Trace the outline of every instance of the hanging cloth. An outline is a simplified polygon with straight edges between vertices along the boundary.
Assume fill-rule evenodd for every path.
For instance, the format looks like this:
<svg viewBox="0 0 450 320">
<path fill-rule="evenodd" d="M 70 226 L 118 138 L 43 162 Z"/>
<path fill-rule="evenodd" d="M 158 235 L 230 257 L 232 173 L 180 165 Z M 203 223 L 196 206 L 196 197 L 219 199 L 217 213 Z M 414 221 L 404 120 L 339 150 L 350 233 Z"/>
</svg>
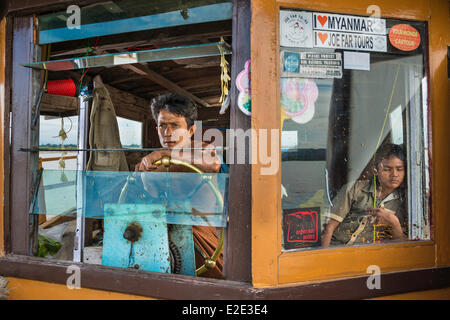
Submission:
<svg viewBox="0 0 450 320">
<path fill-rule="evenodd" d="M 90 123 L 89 142 L 90 148 L 97 149 L 122 149 L 115 109 L 108 91 L 101 79 L 99 75 L 94 78 L 94 86 L 92 108 L 90 119 Z M 124 151 L 91 151 L 86 170 L 101 171 L 127 171 L 129 170 Z"/>
</svg>

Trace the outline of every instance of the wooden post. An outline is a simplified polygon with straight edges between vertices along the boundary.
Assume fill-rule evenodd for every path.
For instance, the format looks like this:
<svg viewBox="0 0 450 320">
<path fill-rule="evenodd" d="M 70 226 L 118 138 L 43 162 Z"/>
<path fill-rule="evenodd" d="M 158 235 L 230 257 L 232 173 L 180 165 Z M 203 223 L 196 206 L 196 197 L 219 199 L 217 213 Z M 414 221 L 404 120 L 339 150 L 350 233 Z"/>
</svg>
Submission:
<svg viewBox="0 0 450 320">
<path fill-rule="evenodd" d="M 13 24 L 14 38 L 13 36 L 12 96 L 11 163 L 11 172 L 16 173 L 11 178 L 11 224 L 12 253 L 25 255 L 34 254 L 37 249 L 37 224 L 38 215 L 29 215 L 30 205 L 36 184 L 38 169 L 38 153 L 20 152 L 18 148 L 30 148 L 38 145 L 39 129 L 39 121 L 35 127 L 31 129 L 31 121 L 33 114 L 32 106 L 35 106 L 40 85 L 39 72 L 22 66 L 23 64 L 32 62 L 34 54 L 39 60 L 39 51 L 34 45 L 33 20 L 31 16 L 14 18 Z"/>
<path fill-rule="evenodd" d="M 230 170 L 229 193 L 229 221 L 225 236 L 224 259 L 224 274 L 226 279 L 236 281 L 251 282 L 252 277 L 251 272 L 251 169 L 251 164 L 247 160 L 245 164 L 230 164 Z M 235 0 L 233 3 L 233 25 L 232 46 L 233 50 L 231 71 L 232 75 L 231 88 L 230 125 L 232 129 L 242 129 L 245 131 L 251 128 L 251 118 L 243 113 L 237 106 L 238 91 L 235 85 L 235 81 L 238 74 L 244 67 L 245 62 L 250 58 L 250 34 L 251 12 L 251 1 L 241 0 Z M 248 155 L 251 151 L 248 143 L 245 149 Z"/>
</svg>

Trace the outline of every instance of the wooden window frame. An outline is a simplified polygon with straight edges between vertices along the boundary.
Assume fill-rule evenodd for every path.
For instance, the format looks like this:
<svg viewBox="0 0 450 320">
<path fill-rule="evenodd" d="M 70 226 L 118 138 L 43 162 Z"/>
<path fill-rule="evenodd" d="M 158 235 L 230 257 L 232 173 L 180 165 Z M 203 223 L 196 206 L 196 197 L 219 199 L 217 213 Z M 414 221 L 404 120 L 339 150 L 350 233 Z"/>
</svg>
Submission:
<svg viewBox="0 0 450 320">
<path fill-rule="evenodd" d="M 252 212 L 253 240 L 252 254 L 254 261 L 260 262 L 253 265 L 253 283 L 255 287 L 264 287 L 304 283 L 312 281 L 324 281 L 341 278 L 364 276 L 369 265 L 378 265 L 382 273 L 423 268 L 433 268 L 449 264 L 449 258 L 443 258 L 450 242 L 444 226 L 450 221 L 445 216 L 444 208 L 436 208 L 436 189 L 433 183 L 432 204 L 431 212 L 435 228 L 433 240 L 359 246 L 297 251 L 283 251 L 281 241 L 282 227 L 281 200 L 281 172 L 272 176 L 259 175 L 262 165 L 258 164 L 252 166 L 253 198 L 259 200 L 253 202 Z M 323 0 L 314 3 L 306 0 L 278 0 L 268 3 L 262 0 L 253 0 L 251 37 L 252 43 L 252 129 L 280 129 L 280 94 L 279 83 L 280 79 L 279 54 L 279 11 L 287 8 L 348 14 L 368 15 L 363 3 L 355 7 L 353 0 L 336 2 Z M 427 54 L 435 45 L 429 31 L 443 21 L 443 17 L 439 17 L 440 22 L 432 20 L 428 14 L 433 4 L 425 1 L 417 1 L 413 9 L 408 1 L 398 1 L 394 3 L 383 0 L 379 0 L 374 3 L 380 6 L 383 18 L 393 18 L 425 21 L 432 25 L 428 30 L 429 45 Z M 431 99 L 430 114 L 439 112 L 432 104 L 441 100 L 428 84 Z M 430 63 L 427 67 L 427 77 L 430 82 L 430 69 L 436 68 L 437 61 L 430 57 Z M 437 128 L 433 122 L 433 127 L 429 125 L 429 142 L 431 142 L 431 130 L 435 139 Z M 430 169 L 431 180 L 435 183 L 436 175 L 436 167 Z M 274 204 L 277 208 L 268 211 Z"/>
</svg>

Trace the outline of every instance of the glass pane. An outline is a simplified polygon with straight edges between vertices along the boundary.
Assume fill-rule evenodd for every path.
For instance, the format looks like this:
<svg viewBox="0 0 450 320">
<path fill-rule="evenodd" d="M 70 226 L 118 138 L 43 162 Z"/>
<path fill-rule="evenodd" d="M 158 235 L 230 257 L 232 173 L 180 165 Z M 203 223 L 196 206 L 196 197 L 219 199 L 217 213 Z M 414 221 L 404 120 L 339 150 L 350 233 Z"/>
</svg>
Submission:
<svg viewBox="0 0 450 320">
<path fill-rule="evenodd" d="M 425 23 L 315 12 L 283 10 L 280 16 L 280 59 L 281 77 L 280 81 L 282 126 L 282 174 L 283 246 L 284 250 L 304 248 L 352 245 L 429 238 L 429 219 L 427 213 L 427 200 L 422 189 L 426 181 L 423 147 L 424 136 L 422 114 L 427 103 L 422 97 L 424 93 L 426 27 Z"/>
<path fill-rule="evenodd" d="M 68 6 L 67 11 L 48 14 L 39 17 L 39 44 L 43 44 L 108 35 L 191 24 L 227 20 L 232 18 L 232 0 L 192 0 L 186 1 L 172 0 L 168 1 L 152 0 L 115 0 L 87 6 L 80 8 L 76 6 Z"/>
<path fill-rule="evenodd" d="M 49 61 L 43 61 L 26 64 L 23 66 L 39 69 L 46 69 L 52 71 L 72 70 L 96 67 L 128 64 L 161 61 L 202 57 L 215 56 L 221 55 L 221 50 L 226 54 L 231 54 L 231 49 L 228 44 L 221 42 L 186 46 L 157 49 L 146 50 L 135 52 L 119 53 L 93 56 L 79 57 L 75 58 Z"/>
<path fill-rule="evenodd" d="M 162 1 L 158 0 L 113 0 L 91 5 L 81 8 L 81 25 L 118 20 L 174 11 L 221 3 L 232 2 L 225 0 L 191 0 L 187 1 L 171 0 Z M 71 15 L 66 12 L 58 12 L 39 16 L 39 30 L 45 30 L 61 28 L 65 28 L 67 19 Z"/>
<path fill-rule="evenodd" d="M 140 122 L 127 119 L 119 117 L 117 117 L 117 121 L 119 130 L 120 140 L 123 148 L 128 148 L 133 149 L 142 148 L 142 123 Z M 136 144 L 137 141 L 140 144 Z"/>
<path fill-rule="evenodd" d="M 145 219 L 172 224 L 224 227 L 226 223 L 227 213 L 225 209 L 225 192 L 228 181 L 228 174 L 205 174 L 174 172 L 138 172 L 55 170 L 43 170 L 40 184 L 32 214 L 45 214 L 55 216 L 73 216 L 80 213 L 86 218 L 104 219 L 111 216 L 119 218 L 130 214 L 149 216 Z"/>
<path fill-rule="evenodd" d="M 45 214 L 47 218 L 53 217 L 39 226 L 39 235 L 38 256 L 52 259 L 72 261 L 75 257 L 75 252 L 80 253 L 82 262 L 124 268 L 129 268 L 166 273 L 175 273 L 193 276 L 201 274 L 201 267 L 196 265 L 195 240 L 199 237 L 216 237 L 212 250 L 220 254 L 224 232 L 216 229 L 225 227 L 227 222 L 227 212 L 225 205 L 228 174 L 205 174 L 174 172 L 124 172 L 60 170 L 43 170 L 39 187 L 31 214 Z"/>
<path fill-rule="evenodd" d="M 40 116 L 40 121 L 39 146 L 47 148 L 50 147 L 56 147 L 59 149 L 61 146 L 61 138 L 60 133 L 63 128 L 65 134 L 64 145 L 67 146 L 77 146 L 78 126 L 78 116 L 65 117 L 65 118 L 54 117 Z"/>
<path fill-rule="evenodd" d="M 72 150 L 77 149 L 78 131 L 78 116 L 64 117 L 64 118 L 45 116 L 40 116 L 39 133 L 39 147 L 44 149 L 47 151 L 39 151 L 39 158 L 41 167 L 45 169 L 54 169 L 52 170 L 65 169 L 72 170 L 76 169 L 77 159 L 78 152 Z M 58 152 L 50 150 L 56 150 L 67 150 Z"/>
</svg>

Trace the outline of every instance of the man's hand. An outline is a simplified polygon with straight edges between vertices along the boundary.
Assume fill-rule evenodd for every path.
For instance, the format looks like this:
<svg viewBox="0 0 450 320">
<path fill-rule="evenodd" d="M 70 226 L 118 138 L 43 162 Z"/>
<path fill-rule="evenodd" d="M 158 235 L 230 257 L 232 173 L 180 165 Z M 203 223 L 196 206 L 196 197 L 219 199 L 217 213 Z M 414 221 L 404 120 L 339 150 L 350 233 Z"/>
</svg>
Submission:
<svg viewBox="0 0 450 320">
<path fill-rule="evenodd" d="M 203 148 L 199 153 L 198 150 L 194 151 L 193 162 L 198 168 L 204 172 L 215 173 L 219 172 L 221 166 L 221 162 L 217 154 L 214 146 L 210 144 L 203 142 L 202 143 L 194 142 L 194 148 Z"/>
<path fill-rule="evenodd" d="M 153 165 L 154 162 L 160 159 L 165 156 L 170 156 L 171 153 L 170 150 L 156 150 L 158 151 L 154 151 L 151 153 L 142 158 L 141 162 L 136 165 L 135 167 L 135 171 L 152 171 L 156 170 L 157 166 Z"/>
<path fill-rule="evenodd" d="M 203 143 L 197 143 L 192 145 L 192 148 L 197 148 L 197 150 L 191 149 L 190 148 L 180 149 L 175 148 L 170 150 L 156 150 L 142 158 L 141 162 L 135 166 L 135 171 L 155 171 L 158 167 L 152 164 L 156 161 L 165 156 L 184 161 L 188 163 L 192 164 L 204 172 L 212 173 L 216 173 L 220 171 L 221 162 L 216 153 L 214 146 Z"/>
<path fill-rule="evenodd" d="M 204 142 L 192 141 L 191 148 L 187 148 L 179 149 L 174 148 L 171 153 L 171 157 L 182 161 L 186 162 L 195 166 L 202 171 L 206 173 L 216 173 L 220 171 L 221 162 L 217 154 L 214 146 Z"/>
</svg>

